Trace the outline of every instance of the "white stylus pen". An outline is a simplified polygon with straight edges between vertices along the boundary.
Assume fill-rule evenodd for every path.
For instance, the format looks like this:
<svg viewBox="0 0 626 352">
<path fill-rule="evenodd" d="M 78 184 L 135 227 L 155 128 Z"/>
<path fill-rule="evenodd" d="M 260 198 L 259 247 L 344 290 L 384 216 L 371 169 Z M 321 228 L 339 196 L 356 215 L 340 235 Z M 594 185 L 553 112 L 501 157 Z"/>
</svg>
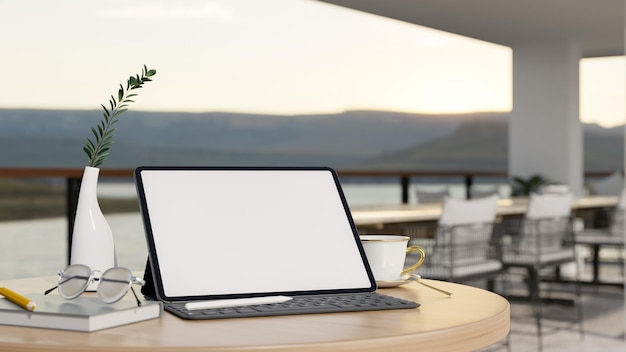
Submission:
<svg viewBox="0 0 626 352">
<path fill-rule="evenodd" d="M 185 303 L 186 310 L 194 310 L 215 308 L 219 308 L 240 306 L 244 306 L 264 304 L 281 303 L 288 301 L 292 299 L 292 297 L 284 296 L 269 296 L 265 297 L 256 297 L 250 298 L 230 299 L 205 301 Z"/>
</svg>

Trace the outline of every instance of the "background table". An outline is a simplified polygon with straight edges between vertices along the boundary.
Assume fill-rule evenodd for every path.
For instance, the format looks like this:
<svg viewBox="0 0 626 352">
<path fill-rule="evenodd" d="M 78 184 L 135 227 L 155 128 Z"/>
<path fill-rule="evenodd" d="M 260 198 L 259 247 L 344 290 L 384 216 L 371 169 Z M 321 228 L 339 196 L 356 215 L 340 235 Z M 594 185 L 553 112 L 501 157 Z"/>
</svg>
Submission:
<svg viewBox="0 0 626 352">
<path fill-rule="evenodd" d="M 409 204 L 374 206 L 364 206 L 351 208 L 351 214 L 356 225 L 360 228 L 382 228 L 386 225 L 391 224 L 402 224 L 432 222 L 436 222 L 440 217 L 442 210 L 442 202 L 435 203 Z M 586 196 L 575 199 L 572 208 L 574 212 L 582 210 L 608 208 L 617 206 L 619 198 L 615 196 Z M 497 212 L 497 216 L 516 216 L 523 215 L 526 211 L 529 199 L 527 198 L 506 198 L 498 200 Z"/>
<path fill-rule="evenodd" d="M 471 351 L 496 343 L 508 335 L 510 324 L 509 302 L 492 292 L 468 286 L 429 280 L 425 281 L 454 293 L 451 298 L 413 282 L 400 287 L 379 290 L 384 293 L 421 302 L 421 308 L 368 312 L 298 315 L 292 316 L 229 319 L 208 321 L 186 321 L 164 312 L 162 318 L 90 333 L 5 326 L 0 325 L 0 351 L 109 351 L 113 350 L 136 351 L 246 351 L 257 350 L 326 351 Z M 56 282 L 56 277 L 5 281 L 0 284 L 23 294 L 42 292 Z"/>
</svg>

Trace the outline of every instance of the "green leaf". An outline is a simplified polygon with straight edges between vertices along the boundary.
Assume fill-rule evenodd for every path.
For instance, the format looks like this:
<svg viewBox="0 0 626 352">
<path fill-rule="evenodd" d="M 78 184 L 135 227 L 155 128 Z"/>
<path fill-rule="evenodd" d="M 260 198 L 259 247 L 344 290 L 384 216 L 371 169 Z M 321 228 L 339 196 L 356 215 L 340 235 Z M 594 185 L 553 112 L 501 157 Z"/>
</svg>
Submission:
<svg viewBox="0 0 626 352">
<path fill-rule="evenodd" d="M 95 129 L 93 128 L 91 128 L 91 130 L 96 139 L 96 143 L 100 142 L 99 141 L 99 136 Z"/>
<path fill-rule="evenodd" d="M 95 138 L 95 142 L 88 138 L 83 150 L 86 154 L 89 160 L 89 165 L 93 167 L 98 167 L 106 160 L 110 150 L 110 146 L 114 143 L 114 135 L 116 131 L 112 126 L 119 121 L 119 115 L 128 110 L 128 103 L 133 103 L 134 101 L 127 98 L 138 96 L 135 94 L 127 94 L 133 89 L 141 88 L 144 83 L 152 80 L 147 78 L 156 74 L 156 70 L 148 70 L 146 65 L 143 65 L 141 77 L 137 74 L 128 78 L 127 83 L 126 91 L 121 83 L 117 93 L 117 100 L 112 94 L 109 101 L 110 109 L 101 104 L 103 111 L 103 118 L 91 131 Z"/>
<path fill-rule="evenodd" d="M 120 105 L 120 108 L 115 112 L 113 116 L 116 117 L 123 113 L 124 112 L 128 110 L 129 109 L 123 108 L 127 105 Z"/>
<path fill-rule="evenodd" d="M 103 163 L 106 159 L 106 157 L 102 158 L 101 157 L 97 157 L 93 159 L 92 158 L 92 162 L 91 166 L 94 167 L 98 167 L 103 164 Z"/>
<path fill-rule="evenodd" d="M 110 153 L 102 152 L 104 153 L 99 153 L 96 157 L 96 163 L 99 165 L 103 163 L 107 158 L 109 154 Z"/>
<path fill-rule="evenodd" d="M 101 105 L 101 106 L 103 109 L 105 113 L 105 117 L 106 117 L 110 116 L 109 112 L 106 107 L 102 104 Z"/>
<path fill-rule="evenodd" d="M 113 140 L 114 136 L 112 133 L 111 135 L 105 136 L 103 139 L 103 144 L 107 144 L 108 145 L 113 143 Z"/>
<path fill-rule="evenodd" d="M 116 128 L 112 128 L 108 130 L 103 136 L 104 137 L 114 134 L 116 130 Z"/>
</svg>

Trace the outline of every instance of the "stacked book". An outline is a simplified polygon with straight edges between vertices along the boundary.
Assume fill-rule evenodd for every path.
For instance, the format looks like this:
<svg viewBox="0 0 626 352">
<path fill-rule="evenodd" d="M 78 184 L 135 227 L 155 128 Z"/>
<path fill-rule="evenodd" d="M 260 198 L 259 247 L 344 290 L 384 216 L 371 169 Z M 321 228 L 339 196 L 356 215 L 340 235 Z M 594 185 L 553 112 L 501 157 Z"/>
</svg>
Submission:
<svg viewBox="0 0 626 352">
<path fill-rule="evenodd" d="M 134 299 L 124 299 L 112 304 L 103 303 L 99 298 L 82 296 L 73 300 L 67 300 L 55 295 L 47 296 L 40 294 L 28 294 L 28 298 L 36 303 L 36 309 L 31 312 L 4 298 L 0 298 L 0 324 L 20 326 L 90 332 L 133 323 L 160 317 L 163 310 L 161 302 L 149 301 L 143 301 L 140 307 Z"/>
</svg>

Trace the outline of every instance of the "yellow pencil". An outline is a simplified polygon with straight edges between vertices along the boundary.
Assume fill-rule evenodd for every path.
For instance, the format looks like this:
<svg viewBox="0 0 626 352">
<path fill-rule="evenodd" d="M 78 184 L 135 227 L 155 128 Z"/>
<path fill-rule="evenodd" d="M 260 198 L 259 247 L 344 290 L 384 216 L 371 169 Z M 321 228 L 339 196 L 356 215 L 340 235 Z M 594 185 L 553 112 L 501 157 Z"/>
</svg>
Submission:
<svg viewBox="0 0 626 352">
<path fill-rule="evenodd" d="M 10 301 L 23 308 L 30 311 L 34 311 L 36 307 L 35 302 L 9 289 L 4 287 L 0 287 L 0 294 Z"/>
</svg>

